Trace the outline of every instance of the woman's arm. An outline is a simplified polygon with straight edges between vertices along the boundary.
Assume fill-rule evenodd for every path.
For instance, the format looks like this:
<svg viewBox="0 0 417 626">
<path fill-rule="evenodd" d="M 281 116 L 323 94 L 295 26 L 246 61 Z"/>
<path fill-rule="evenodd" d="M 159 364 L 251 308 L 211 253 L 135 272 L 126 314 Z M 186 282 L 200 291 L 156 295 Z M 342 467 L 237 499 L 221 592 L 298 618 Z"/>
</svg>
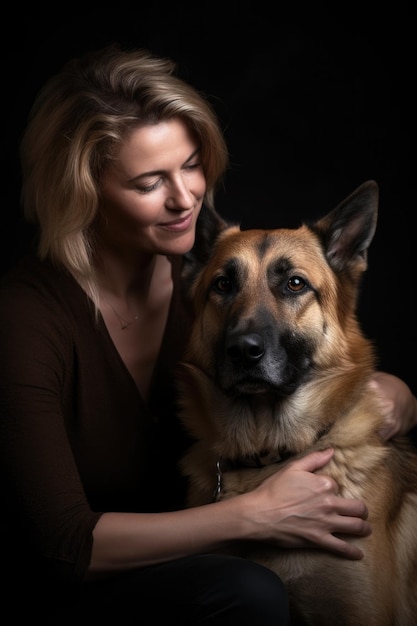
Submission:
<svg viewBox="0 0 417 626">
<path fill-rule="evenodd" d="M 303 458 L 287 464 L 284 468 L 268 478 L 258 487 L 252 491 L 220 502 L 174 512 L 150 514 L 122 513 L 103 513 L 95 528 L 92 555 L 88 579 L 94 579 L 98 576 L 173 559 L 199 552 L 219 549 L 236 540 L 266 540 L 287 548 L 312 547 L 325 549 L 349 559 L 361 559 L 363 554 L 358 547 L 334 535 L 338 533 L 363 537 L 371 532 L 369 523 L 365 521 L 368 513 L 365 504 L 355 499 L 345 499 L 336 495 L 337 486 L 330 477 L 312 473 L 326 464 L 334 453 L 331 449 L 312 453 Z"/>
<path fill-rule="evenodd" d="M 376 372 L 369 383 L 372 389 L 376 391 L 380 400 L 381 408 L 385 417 L 385 425 L 381 432 L 382 437 L 387 440 L 398 434 L 403 435 L 407 434 L 411 429 L 417 426 L 417 400 L 406 383 L 396 376 L 383 372 Z"/>
</svg>

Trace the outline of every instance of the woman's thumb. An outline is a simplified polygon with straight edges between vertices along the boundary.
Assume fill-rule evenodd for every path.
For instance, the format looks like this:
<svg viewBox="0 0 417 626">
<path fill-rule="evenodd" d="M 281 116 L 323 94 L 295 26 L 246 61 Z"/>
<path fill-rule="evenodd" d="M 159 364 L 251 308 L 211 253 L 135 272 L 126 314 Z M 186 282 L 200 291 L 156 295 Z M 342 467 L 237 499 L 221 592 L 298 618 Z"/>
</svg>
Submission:
<svg viewBox="0 0 417 626">
<path fill-rule="evenodd" d="M 293 464 L 293 468 L 300 470 L 305 471 L 313 472 L 321 468 L 327 464 L 332 457 L 334 453 L 334 448 L 328 448 L 324 450 L 312 452 L 301 458 L 296 460 Z"/>
</svg>

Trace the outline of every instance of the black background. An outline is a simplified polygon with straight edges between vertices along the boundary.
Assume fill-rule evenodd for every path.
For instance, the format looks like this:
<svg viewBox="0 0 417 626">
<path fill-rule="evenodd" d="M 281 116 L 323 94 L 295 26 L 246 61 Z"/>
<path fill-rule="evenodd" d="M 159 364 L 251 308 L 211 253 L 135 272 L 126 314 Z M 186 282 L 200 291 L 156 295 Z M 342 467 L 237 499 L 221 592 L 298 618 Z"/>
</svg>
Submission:
<svg viewBox="0 0 417 626">
<path fill-rule="evenodd" d="M 108 8 L 58 4 L 55 9 L 23 12 L 13 20 L 4 19 L 2 33 L 2 141 L 1 266 L 4 270 L 23 252 L 29 237 L 22 223 L 19 205 L 20 174 L 17 147 L 33 99 L 41 84 L 69 58 L 114 41 L 129 47 L 146 47 L 177 62 L 179 74 L 208 96 L 220 118 L 230 150 L 231 166 L 223 189 L 218 195 L 218 210 L 246 226 L 298 226 L 302 220 L 319 217 L 335 206 L 365 180 L 375 179 L 380 187 L 380 208 L 377 232 L 369 253 L 369 268 L 364 280 L 358 314 L 366 334 L 375 342 L 380 367 L 400 376 L 417 392 L 413 358 L 416 344 L 416 324 L 414 306 L 416 285 L 414 216 L 415 200 L 411 182 L 411 146 L 414 133 L 415 45 L 414 19 L 407 4 L 386 5 L 363 3 L 296 4 L 284 10 L 279 3 L 249 2 L 221 2 L 171 3 L 114 3 Z"/>
</svg>

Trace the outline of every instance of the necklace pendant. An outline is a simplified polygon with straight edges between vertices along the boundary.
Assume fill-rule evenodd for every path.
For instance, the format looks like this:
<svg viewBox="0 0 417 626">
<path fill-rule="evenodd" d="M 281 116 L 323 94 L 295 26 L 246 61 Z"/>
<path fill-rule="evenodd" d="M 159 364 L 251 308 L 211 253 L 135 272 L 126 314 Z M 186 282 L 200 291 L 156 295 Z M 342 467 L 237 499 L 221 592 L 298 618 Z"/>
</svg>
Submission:
<svg viewBox="0 0 417 626">
<path fill-rule="evenodd" d="M 107 303 L 119 321 L 121 330 L 124 330 L 131 326 L 134 323 L 139 320 L 140 316 L 139 312 L 135 315 L 133 319 L 129 321 L 124 318 L 121 316 L 110 302 L 107 302 Z"/>
</svg>

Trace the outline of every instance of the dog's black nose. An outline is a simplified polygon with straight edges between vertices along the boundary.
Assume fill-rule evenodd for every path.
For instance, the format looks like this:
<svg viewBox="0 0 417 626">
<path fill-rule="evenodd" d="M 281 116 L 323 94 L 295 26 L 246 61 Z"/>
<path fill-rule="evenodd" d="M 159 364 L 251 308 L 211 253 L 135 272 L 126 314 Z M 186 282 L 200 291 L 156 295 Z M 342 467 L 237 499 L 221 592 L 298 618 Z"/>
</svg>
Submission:
<svg viewBox="0 0 417 626">
<path fill-rule="evenodd" d="M 229 337 L 226 343 L 226 350 L 229 357 L 233 362 L 237 362 L 241 361 L 249 363 L 253 363 L 259 361 L 263 356 L 265 352 L 265 343 L 263 337 L 257 333 L 234 335 Z"/>
</svg>

